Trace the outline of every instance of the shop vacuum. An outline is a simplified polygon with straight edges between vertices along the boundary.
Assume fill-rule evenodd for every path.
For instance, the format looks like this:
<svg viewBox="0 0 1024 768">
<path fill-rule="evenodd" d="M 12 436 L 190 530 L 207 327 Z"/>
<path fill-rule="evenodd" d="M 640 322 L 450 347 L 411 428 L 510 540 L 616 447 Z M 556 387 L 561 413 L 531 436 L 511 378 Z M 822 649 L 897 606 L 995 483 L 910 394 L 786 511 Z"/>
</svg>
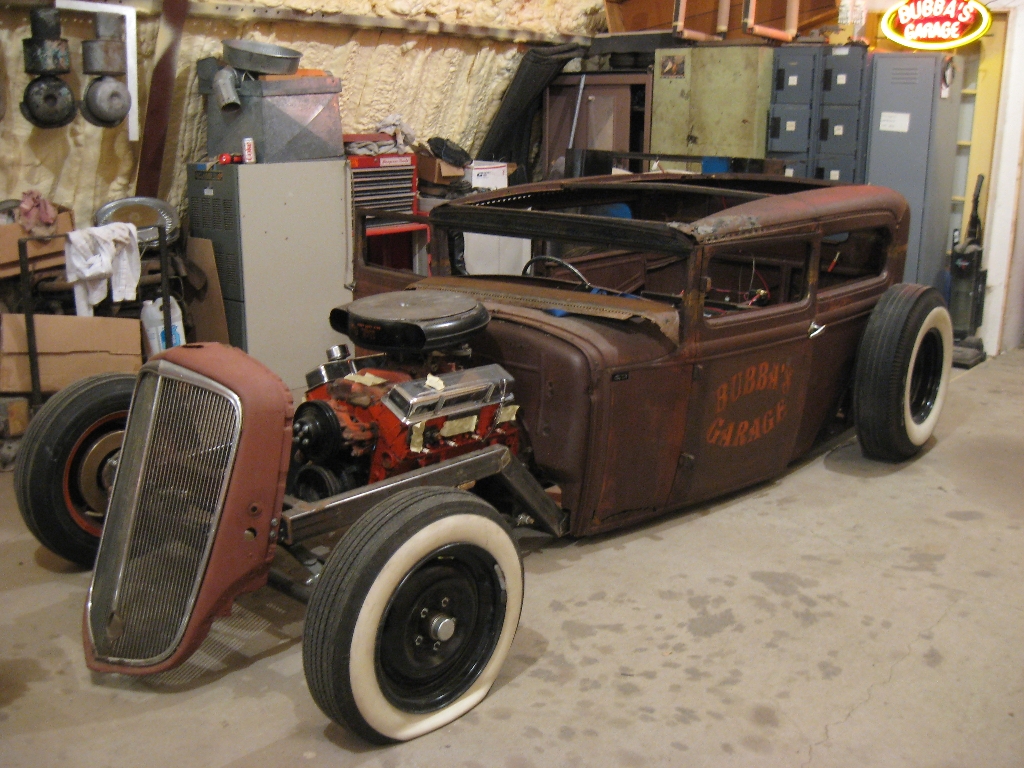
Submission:
<svg viewBox="0 0 1024 768">
<path fill-rule="evenodd" d="M 965 238 L 954 244 L 951 252 L 949 309 L 953 323 L 954 339 L 953 362 L 957 367 L 971 368 L 985 360 L 986 356 L 981 340 L 973 335 L 982 322 L 987 271 L 981 268 L 983 255 L 981 225 L 978 213 L 979 200 L 985 175 L 978 175 L 973 195 L 971 213 Z"/>
</svg>

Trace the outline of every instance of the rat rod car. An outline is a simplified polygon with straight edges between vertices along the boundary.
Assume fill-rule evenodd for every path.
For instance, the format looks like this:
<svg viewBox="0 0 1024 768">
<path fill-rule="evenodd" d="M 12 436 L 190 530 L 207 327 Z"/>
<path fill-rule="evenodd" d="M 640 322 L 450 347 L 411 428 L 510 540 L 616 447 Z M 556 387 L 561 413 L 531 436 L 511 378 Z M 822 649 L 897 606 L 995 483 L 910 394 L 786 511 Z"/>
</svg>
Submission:
<svg viewBox="0 0 1024 768">
<path fill-rule="evenodd" d="M 29 527 L 48 548 L 95 570 L 83 619 L 86 656 L 92 670 L 141 675 L 167 670 L 187 660 L 237 595 L 267 584 L 275 557 L 291 555 L 308 570 L 290 591 L 309 600 L 302 647 L 310 693 L 327 716 L 373 741 L 406 740 L 440 727 L 469 710 L 486 695 L 511 647 L 523 602 L 523 570 L 513 528 L 530 526 L 556 536 L 585 536 L 626 526 L 771 478 L 841 426 L 855 422 L 865 455 L 887 461 L 906 461 L 929 440 L 944 401 L 951 363 L 952 323 L 935 289 L 901 283 L 909 215 L 905 199 L 887 188 L 797 182 L 778 177 L 653 174 L 580 179 L 528 185 L 440 205 L 426 217 L 357 211 L 356 300 L 331 312 L 330 324 L 362 349 L 358 357 L 335 348 L 307 377 L 308 391 L 297 409 L 281 379 L 241 350 L 213 344 L 186 344 L 150 359 L 136 379 L 119 376 L 84 380 L 53 397 L 31 424 L 15 469 L 19 506 Z M 364 230 L 369 216 L 430 224 L 432 278 L 370 264 Z M 465 267 L 489 259 L 499 274 L 469 276 Z M 346 531 L 330 555 L 316 541 Z"/>
</svg>

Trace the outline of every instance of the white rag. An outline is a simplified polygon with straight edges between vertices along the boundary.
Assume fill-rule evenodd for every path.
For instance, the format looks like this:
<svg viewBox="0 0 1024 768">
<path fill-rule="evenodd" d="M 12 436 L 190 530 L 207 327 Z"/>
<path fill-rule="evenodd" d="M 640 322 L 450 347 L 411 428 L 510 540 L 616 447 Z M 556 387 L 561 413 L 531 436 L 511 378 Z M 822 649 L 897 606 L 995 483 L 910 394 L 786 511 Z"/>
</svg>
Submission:
<svg viewBox="0 0 1024 768">
<path fill-rule="evenodd" d="M 111 284 L 112 301 L 134 300 L 141 271 L 141 258 L 138 245 L 136 225 L 129 223 L 116 222 L 99 227 L 75 230 L 66 235 L 65 255 L 67 280 L 73 284 L 76 304 L 76 314 L 80 316 L 92 316 L 94 306 L 107 297 L 107 279 Z"/>
</svg>

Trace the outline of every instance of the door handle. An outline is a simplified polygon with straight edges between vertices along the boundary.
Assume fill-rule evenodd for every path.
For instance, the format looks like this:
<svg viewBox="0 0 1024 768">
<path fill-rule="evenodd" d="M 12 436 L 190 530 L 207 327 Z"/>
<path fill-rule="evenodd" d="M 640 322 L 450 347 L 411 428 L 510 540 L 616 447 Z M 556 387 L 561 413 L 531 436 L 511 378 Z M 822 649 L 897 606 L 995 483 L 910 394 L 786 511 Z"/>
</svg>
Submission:
<svg viewBox="0 0 1024 768">
<path fill-rule="evenodd" d="M 808 332 L 808 338 L 812 339 L 816 337 L 822 333 L 827 326 L 825 325 L 818 325 L 816 322 L 812 321 L 809 327 Z"/>
</svg>

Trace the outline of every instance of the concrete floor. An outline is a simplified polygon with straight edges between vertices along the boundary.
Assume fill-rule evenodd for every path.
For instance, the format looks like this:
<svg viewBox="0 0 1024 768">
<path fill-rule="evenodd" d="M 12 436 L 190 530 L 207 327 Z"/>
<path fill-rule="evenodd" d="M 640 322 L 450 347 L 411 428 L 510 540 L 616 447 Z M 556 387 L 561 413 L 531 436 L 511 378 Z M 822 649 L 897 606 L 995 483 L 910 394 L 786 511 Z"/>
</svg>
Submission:
<svg viewBox="0 0 1024 768">
<path fill-rule="evenodd" d="M 309 696 L 301 671 L 301 605 L 268 589 L 245 597 L 189 665 L 157 679 L 138 681 L 89 674 L 83 662 L 79 624 L 89 577 L 45 551 L 30 537 L 16 510 L 9 473 L 0 478 L 0 766 L 433 766 L 860 766 L 1024 766 L 1024 406 L 1024 351 L 989 361 L 971 372 L 958 371 L 935 439 L 917 460 L 894 467 L 865 461 L 850 435 L 775 482 L 625 533 L 583 541 L 553 543 L 538 537 L 526 542 L 526 604 L 511 655 L 493 691 L 476 709 L 451 726 L 407 744 L 372 748 L 325 719 Z"/>
</svg>

